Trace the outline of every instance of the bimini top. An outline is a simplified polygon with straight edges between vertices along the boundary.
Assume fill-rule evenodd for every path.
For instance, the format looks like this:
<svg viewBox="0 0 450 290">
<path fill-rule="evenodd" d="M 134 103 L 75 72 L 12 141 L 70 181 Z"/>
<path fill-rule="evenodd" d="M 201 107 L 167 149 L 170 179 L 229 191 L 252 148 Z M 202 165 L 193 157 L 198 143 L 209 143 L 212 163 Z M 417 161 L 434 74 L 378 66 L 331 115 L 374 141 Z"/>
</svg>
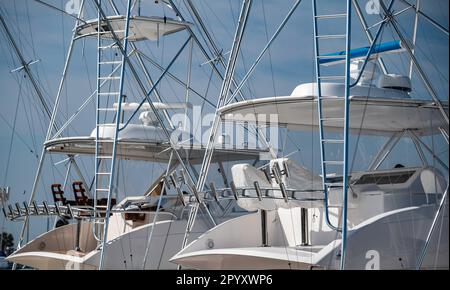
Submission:
<svg viewBox="0 0 450 290">
<path fill-rule="evenodd" d="M 129 30 L 129 41 L 136 41 L 148 39 L 149 40 L 156 40 L 163 36 L 171 34 L 185 29 L 192 25 L 191 23 L 179 21 L 174 19 L 159 17 L 132 16 L 130 19 Z M 77 35 L 78 37 L 93 36 L 97 36 L 98 26 L 98 19 L 92 19 L 81 25 L 76 28 Z M 113 16 L 107 17 L 111 26 L 116 33 L 117 38 L 123 38 L 123 33 L 125 25 L 125 16 L 121 15 Z M 105 32 L 101 34 L 104 38 L 112 38 L 112 35 L 109 30 L 106 21 L 102 21 L 101 27 Z"/>
<path fill-rule="evenodd" d="M 420 135 L 427 135 L 436 133 L 441 128 L 448 131 L 448 127 L 441 115 L 437 106 L 432 101 L 411 99 L 405 91 L 395 89 L 370 86 L 354 86 L 350 92 L 350 128 L 352 132 L 371 135 L 390 135 L 396 132 L 401 132 L 408 129 L 413 130 Z M 219 109 L 223 121 L 253 122 L 257 119 L 273 124 L 285 126 L 295 130 L 300 130 L 318 126 L 317 107 L 317 85 L 313 83 L 298 85 L 290 96 L 261 98 L 229 104 Z M 343 116 L 344 105 L 343 98 L 345 86 L 341 84 L 329 83 L 322 83 L 322 96 L 328 99 L 322 102 L 322 113 L 329 118 Z M 329 130 L 342 131 L 343 121 L 337 119 L 324 122 L 325 129 Z M 444 102 L 444 107 L 448 112 L 448 102 Z"/>
</svg>

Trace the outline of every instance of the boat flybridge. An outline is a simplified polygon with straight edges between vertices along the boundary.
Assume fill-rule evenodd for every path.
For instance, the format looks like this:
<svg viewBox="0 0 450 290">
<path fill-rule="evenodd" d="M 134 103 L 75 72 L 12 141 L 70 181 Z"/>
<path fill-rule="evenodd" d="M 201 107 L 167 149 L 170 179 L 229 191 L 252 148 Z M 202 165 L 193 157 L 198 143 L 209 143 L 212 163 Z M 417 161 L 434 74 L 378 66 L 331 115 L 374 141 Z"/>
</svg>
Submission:
<svg viewBox="0 0 450 290">
<path fill-rule="evenodd" d="M 113 59 L 101 59 L 106 50 L 119 49 L 125 50 L 128 43 L 149 40 L 157 40 L 161 37 L 182 31 L 189 27 L 191 23 L 167 18 L 135 16 L 104 16 L 99 6 L 99 18 L 86 21 L 75 28 L 74 39 L 89 37 L 98 40 L 98 70 L 112 72 L 106 76 L 97 75 L 96 108 L 96 125 L 89 136 L 61 137 L 62 128 L 44 143 L 45 154 L 63 154 L 69 157 L 69 166 L 74 168 L 80 179 L 73 182 L 71 186 L 67 182 L 51 184 L 51 189 L 54 201 L 38 204 L 34 199 L 35 187 L 30 203 L 10 205 L 3 209 L 5 215 L 9 220 L 23 221 L 26 228 L 29 216 L 56 216 L 58 220 L 54 228 L 18 248 L 7 260 L 11 262 L 39 269 L 172 269 L 178 266 L 167 261 L 181 248 L 187 224 L 186 211 L 194 200 L 204 202 L 198 214 L 205 216 L 206 223 L 197 223 L 190 231 L 190 236 L 196 238 L 217 222 L 222 221 L 233 215 L 234 200 L 230 197 L 226 203 L 213 200 L 206 206 L 205 199 L 196 192 L 186 166 L 178 170 L 184 162 L 190 166 L 202 162 L 205 149 L 203 145 L 181 127 L 167 130 L 161 123 L 159 117 L 170 111 L 181 111 L 187 114 L 192 107 L 190 103 L 179 104 L 160 102 L 154 102 L 126 103 L 119 97 L 123 95 L 123 71 L 116 75 L 127 62 L 121 53 L 112 52 Z M 112 193 L 113 163 L 115 159 L 162 163 L 167 164 L 167 170 L 141 195 L 127 196 L 122 200 L 116 200 L 117 192 Z M 258 159 L 268 149 L 250 148 L 245 144 L 239 147 L 218 146 L 212 162 L 222 162 Z M 78 156 L 90 156 L 95 158 L 95 177 L 91 187 L 85 180 L 76 162 Z M 137 122 L 121 121 L 124 111 L 140 117 Z M 74 194 L 73 200 L 66 192 L 69 187 Z M 121 84 L 109 85 L 104 83 L 116 81 Z"/>
<path fill-rule="evenodd" d="M 357 138 L 363 136 L 383 137 L 389 140 L 377 152 L 367 169 L 349 172 L 347 198 L 347 222 L 348 226 L 345 269 L 415 269 L 420 262 L 420 268 L 448 268 L 448 200 L 444 206 L 440 231 L 428 236 L 437 210 L 448 188 L 448 164 L 441 160 L 439 162 L 445 172 L 428 163 L 424 156 L 424 150 L 430 150 L 421 139 L 422 137 L 440 135 L 443 130 L 448 136 L 448 126 L 435 103 L 427 100 L 411 99 L 409 93 L 412 89 L 410 79 L 406 76 L 379 74 L 375 62 L 369 62 L 370 69 L 365 71 L 357 84 L 350 88 L 348 122 L 350 135 Z M 329 166 L 325 177 L 310 170 L 289 157 L 274 158 L 264 166 L 258 168 L 246 163 L 234 165 L 232 171 L 233 182 L 231 188 L 239 206 L 251 213 L 227 221 L 208 231 L 171 258 L 171 261 L 188 268 L 201 269 L 339 269 L 342 243 L 343 177 L 339 170 L 329 168 L 342 166 L 342 161 L 335 154 L 334 161 L 329 157 L 323 161 Z M 321 142 L 334 145 L 343 143 L 342 137 L 337 137 L 343 129 L 343 123 L 345 84 L 329 82 L 320 83 L 320 104 L 317 83 L 307 83 L 297 86 L 289 96 L 261 98 L 229 104 L 220 108 L 220 116 L 224 122 L 251 122 L 261 115 L 276 115 L 276 126 L 288 128 L 293 131 L 316 132 L 323 130 Z M 422 161 L 421 166 L 408 167 L 398 164 L 389 168 L 382 168 L 383 162 L 389 158 L 401 138 L 405 138 L 416 146 L 416 154 Z M 355 80 L 361 67 L 361 62 L 355 61 L 352 65 L 352 76 Z M 318 116 L 318 105 L 321 104 L 322 122 Z M 420 260 L 425 246 L 427 255 Z M 444 108 L 448 111 L 448 103 L 443 103 Z M 216 195 L 223 189 L 215 189 Z"/>
</svg>

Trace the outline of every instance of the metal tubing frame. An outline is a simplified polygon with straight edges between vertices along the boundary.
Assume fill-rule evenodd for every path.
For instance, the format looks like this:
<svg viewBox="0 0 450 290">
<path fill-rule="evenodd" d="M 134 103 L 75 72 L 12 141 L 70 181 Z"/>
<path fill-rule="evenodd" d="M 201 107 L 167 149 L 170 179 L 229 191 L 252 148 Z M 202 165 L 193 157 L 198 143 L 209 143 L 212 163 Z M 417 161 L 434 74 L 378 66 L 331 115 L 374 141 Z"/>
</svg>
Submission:
<svg viewBox="0 0 450 290">
<path fill-rule="evenodd" d="M 142 264 L 142 270 L 145 270 L 145 268 L 147 261 L 149 250 L 151 244 L 151 240 L 153 236 L 154 228 L 156 227 L 155 222 L 156 224 L 157 217 L 161 207 L 161 203 L 164 189 L 167 185 L 166 184 L 166 178 L 163 179 L 163 184 L 161 192 L 159 197 L 158 200 L 156 211 L 154 216 L 151 229 L 149 235 L 147 239 L 147 244 Z M 170 155 L 169 160 L 166 171 L 165 176 L 169 175 L 173 166 L 171 166 L 173 155 L 173 150 Z M 175 168 L 178 164 L 174 164 Z M 169 232 L 166 234 L 169 235 Z"/>
<path fill-rule="evenodd" d="M 70 160 L 70 161 L 72 164 L 77 173 L 77 174 L 81 180 L 85 185 L 85 189 L 88 196 L 92 197 L 92 195 L 89 189 L 89 187 L 86 181 L 83 176 L 81 171 L 75 159 L 75 156 L 71 155 L 73 156 L 69 156 Z"/>
<path fill-rule="evenodd" d="M 393 135 L 391 137 L 384 145 L 382 149 L 380 150 L 372 161 L 368 168 L 368 171 L 373 171 L 378 169 L 387 157 L 391 152 L 393 148 L 394 148 L 404 135 L 404 132 L 400 132 Z"/>
<path fill-rule="evenodd" d="M 416 12 L 422 16 L 434 26 L 448 36 L 449 36 L 449 30 L 444 27 L 438 23 L 430 17 L 418 9 L 417 6 L 411 4 L 405 0 L 399 0 L 402 2 L 412 8 L 416 10 Z"/>
<path fill-rule="evenodd" d="M 217 130 L 220 122 L 220 116 L 218 110 L 225 102 L 231 85 L 231 80 L 233 77 L 236 63 L 247 22 L 249 13 L 251 9 L 252 0 L 243 0 L 238 24 L 235 32 L 232 49 L 230 55 L 221 89 L 216 107 L 215 116 L 206 148 L 205 154 L 200 171 L 199 178 L 196 187 L 198 191 L 202 191 L 205 183 L 214 149 Z"/>
<path fill-rule="evenodd" d="M 383 20 L 380 24 L 374 38 L 372 40 L 370 45 L 369 50 L 368 50 L 362 66 L 356 79 L 349 87 L 353 87 L 357 85 L 363 73 L 370 58 L 373 48 L 379 37 L 385 25 L 389 20 L 390 19 L 386 17 L 385 16 Z M 390 11 L 394 3 L 394 0 L 391 0 L 390 5 L 389 3 L 388 11 Z"/>
<path fill-rule="evenodd" d="M 166 70 L 155 61 L 148 56 L 143 53 L 142 51 L 136 50 L 135 52 L 151 63 L 154 66 L 161 71 L 162 71 Z M 215 108 L 215 105 L 204 96 L 203 96 L 194 89 L 191 87 L 189 87 L 189 90 L 201 98 L 212 107 Z M 182 86 L 186 87 L 186 83 L 181 80 L 170 72 L 166 72 L 167 76 L 171 78 L 175 81 Z"/>
<path fill-rule="evenodd" d="M 140 54 L 136 54 L 136 56 L 138 63 L 142 70 L 146 79 L 150 86 L 153 86 L 153 81 L 147 69 L 144 64 L 144 63 Z M 168 113 L 166 109 L 162 109 L 163 113 L 171 128 L 174 129 L 174 127 L 171 121 Z M 120 13 L 117 7 L 113 1 L 114 0 L 110 0 L 109 2 L 113 9 L 116 14 L 116 15 L 120 15 Z M 155 87 L 154 94 L 156 98 L 159 102 L 162 102 L 162 98 L 157 89 Z M 132 47 L 132 51 L 138 51 L 137 47 L 136 46 L 132 41 L 128 44 Z M 140 0 L 139 0 L 138 5 L 138 16 L 140 16 Z"/>
<path fill-rule="evenodd" d="M 226 103 L 227 104 L 233 99 L 234 99 L 237 93 L 239 93 L 243 86 L 255 69 L 266 52 L 282 30 L 287 22 L 290 18 L 302 0 L 296 0 L 296 1 L 279 26 L 268 42 L 262 50 L 250 68 L 237 87 L 235 91 Z"/>
<path fill-rule="evenodd" d="M 83 104 L 76 110 L 74 114 L 69 117 L 68 119 L 51 138 L 52 139 L 53 139 L 60 135 L 72 122 L 78 115 L 81 111 L 83 111 L 86 107 L 92 100 L 96 95 L 97 91 L 97 89 L 95 89 L 89 97 L 87 97 Z M 116 66 L 111 72 L 108 76 L 108 77 L 113 75 L 119 68 L 121 66 Z M 99 86 L 103 86 L 106 82 L 109 82 L 107 80 L 103 80 Z"/>
<path fill-rule="evenodd" d="M 215 43 L 212 38 L 208 38 L 209 42 L 213 49 L 216 56 L 215 58 L 210 58 L 208 54 L 190 27 L 188 27 L 187 30 L 190 35 L 191 35 L 205 57 L 207 61 L 211 66 L 213 70 L 217 75 L 220 79 L 224 80 L 224 78 L 219 71 L 215 65 L 214 59 L 218 59 L 219 63 L 226 69 L 226 65 L 224 61 L 220 51 Z M 207 30 L 198 14 L 199 13 L 193 13 L 193 11 L 197 11 L 192 3 L 186 2 L 188 10 L 192 9 L 191 16 L 199 22 L 199 26 L 202 31 L 207 35 L 210 33 Z M 176 5 L 173 0 L 167 0 L 170 4 L 172 8 L 179 18 L 183 21 L 185 20 L 180 11 Z M 240 92 L 239 95 L 241 100 L 245 100 L 244 96 Z M 237 86 L 236 82 L 233 77 L 232 81 L 233 86 Z"/>
<path fill-rule="evenodd" d="M 162 79 L 163 79 L 167 72 L 175 62 L 181 53 L 190 41 L 192 37 L 188 37 L 188 38 L 181 47 L 176 54 L 172 59 L 166 68 L 153 85 L 149 92 L 147 93 L 146 94 L 146 98 L 143 99 L 139 104 L 137 108 L 136 108 L 120 130 L 122 130 L 128 126 L 132 119 L 137 113 L 145 102 L 146 102 L 148 97 L 150 96 Z"/>
<path fill-rule="evenodd" d="M 251 8 L 252 0 L 243 0 L 242 2 L 238 25 L 237 25 L 233 41 L 232 49 L 228 61 L 224 78 L 216 107 L 215 118 L 211 129 L 210 138 L 209 137 L 204 157 L 197 182 L 195 186 L 196 191 L 202 191 L 205 183 L 213 152 L 214 151 L 216 132 L 218 128 L 220 117 L 218 113 L 218 109 L 225 101 L 229 91 L 231 83 L 231 79 L 233 78 L 235 66 L 241 43 L 243 34 L 244 34 L 246 25 Z M 188 222 L 186 226 L 185 234 L 182 242 L 181 249 L 185 248 L 190 233 L 192 229 L 198 212 L 199 204 L 195 203 L 191 208 L 189 212 Z"/>
<path fill-rule="evenodd" d="M 357 1 L 358 0 L 352 0 L 352 2 L 361 25 L 364 31 L 369 42 L 373 42 L 373 37 L 371 32 L 364 17 L 360 7 Z M 388 71 L 384 62 L 382 58 L 380 57 L 377 59 L 381 69 L 384 74 L 388 74 Z"/>
<path fill-rule="evenodd" d="M 445 111 L 441 102 L 437 95 L 436 91 L 434 89 L 425 73 L 422 69 L 410 47 L 407 41 L 400 30 L 394 18 L 390 22 L 390 23 L 399 37 L 404 47 L 408 53 L 412 62 L 413 62 L 418 73 L 427 90 L 436 104 L 442 115 L 447 124 L 449 124 L 449 117 Z M 388 16 L 391 15 L 382 1 L 380 1 L 380 6 L 383 10 L 387 17 Z"/>
<path fill-rule="evenodd" d="M 42 171 L 43 164 L 45 160 L 46 152 L 44 148 L 43 149 L 40 158 L 37 170 L 35 176 L 29 201 L 29 205 L 31 205 L 34 199 L 36 193 L 38 181 L 39 181 Z M 29 222 L 29 217 L 25 216 L 21 231 L 20 233 L 18 242 L 17 247 L 19 249 L 21 248 L 21 244 L 24 238 L 25 232 Z M 13 269 L 15 269 L 16 265 L 14 262 Z"/>
<path fill-rule="evenodd" d="M 71 40 L 67 54 L 64 66 L 63 71 L 55 101 L 55 102 L 51 117 L 50 122 L 46 136 L 46 141 L 48 141 L 51 135 L 52 129 L 54 123 L 56 118 L 56 114 L 58 110 L 62 92 L 64 84 L 66 79 L 66 75 L 72 55 L 74 43 L 75 43 L 76 32 L 76 28 L 79 22 L 78 19 L 75 23 Z M 80 18 L 83 10 L 85 0 L 82 0 L 78 14 L 78 18 Z M 57 128 L 55 129 L 59 131 Z"/>
<path fill-rule="evenodd" d="M 410 131 L 410 133 L 413 139 L 417 141 L 423 148 L 431 154 L 433 159 L 435 160 L 443 167 L 448 171 L 449 169 L 448 165 L 446 165 L 444 161 L 442 161 L 439 157 L 435 155 L 432 149 L 428 147 L 428 145 L 423 142 L 413 131 Z"/>
<path fill-rule="evenodd" d="M 406 132 L 410 139 L 413 143 L 415 147 L 417 153 L 421 161 L 423 167 L 428 165 L 428 163 L 421 147 L 420 148 L 420 143 L 414 138 L 411 132 L 411 130 L 406 130 Z"/>
</svg>

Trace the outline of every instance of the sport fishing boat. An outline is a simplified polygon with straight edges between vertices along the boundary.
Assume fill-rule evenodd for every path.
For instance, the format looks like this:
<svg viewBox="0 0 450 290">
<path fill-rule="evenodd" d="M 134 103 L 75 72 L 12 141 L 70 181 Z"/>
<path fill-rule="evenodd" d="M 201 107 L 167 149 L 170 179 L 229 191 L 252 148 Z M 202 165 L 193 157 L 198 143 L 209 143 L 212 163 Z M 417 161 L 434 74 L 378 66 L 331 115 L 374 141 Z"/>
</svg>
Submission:
<svg viewBox="0 0 450 290">
<path fill-rule="evenodd" d="M 392 0 L 389 6 L 380 1 L 381 17 L 375 36 L 368 32 L 369 46 L 351 49 L 351 13 L 356 10 L 365 31 L 369 31 L 357 1 L 343 1 L 340 13 L 324 14 L 326 2 L 312 0 L 314 31 L 316 82 L 298 85 L 289 96 L 279 96 L 224 103 L 219 108 L 218 117 L 225 122 L 257 122 L 260 116 L 277 115 L 277 126 L 304 133 L 302 137 L 315 142 L 312 146 L 320 152 L 319 174 L 288 156 L 278 157 L 259 167 L 246 163 L 233 166 L 231 188 L 215 189 L 216 194 L 232 190 L 239 206 L 249 211 L 249 214 L 229 220 L 209 230 L 172 257 L 171 261 L 188 268 L 201 269 L 438 269 L 448 269 L 448 162 L 437 157 L 427 144 L 426 139 L 439 139 L 448 146 L 448 103 L 439 100 L 410 47 L 393 19 Z M 408 54 L 433 100 L 412 99 L 410 94 L 414 89 L 409 76 L 387 73 L 383 57 L 387 54 Z M 408 152 L 408 159 L 419 160 L 418 164 L 393 163 L 405 142 L 414 146 L 415 153 Z M 379 35 L 388 24 L 394 28 L 394 42 L 379 43 Z M 323 32 L 323 21 L 342 19 L 333 28 L 341 26 L 341 34 Z M 346 49 L 334 53 L 325 42 L 331 39 Z M 353 153 L 363 141 L 368 140 L 371 145 L 365 144 L 363 156 Z M 352 166 L 368 158 L 372 160 L 365 169 Z M 387 140 L 384 145 L 378 146 L 377 138 Z M 236 38 L 242 38 L 237 29 Z"/>
</svg>

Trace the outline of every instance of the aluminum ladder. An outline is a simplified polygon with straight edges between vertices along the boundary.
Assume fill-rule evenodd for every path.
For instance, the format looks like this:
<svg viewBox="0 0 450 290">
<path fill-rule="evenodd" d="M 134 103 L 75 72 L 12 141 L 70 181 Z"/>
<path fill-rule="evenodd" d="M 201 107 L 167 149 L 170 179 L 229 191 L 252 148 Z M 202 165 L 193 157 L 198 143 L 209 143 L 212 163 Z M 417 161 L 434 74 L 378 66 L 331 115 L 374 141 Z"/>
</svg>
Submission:
<svg viewBox="0 0 450 290">
<path fill-rule="evenodd" d="M 104 255 L 106 244 L 112 197 L 114 190 L 114 181 L 116 157 L 117 143 L 120 123 L 122 112 L 122 98 L 124 87 L 124 80 L 126 56 L 128 44 L 128 34 L 130 18 L 131 0 L 127 1 L 127 11 L 124 28 L 123 30 L 113 30 L 102 7 L 102 0 L 96 0 L 98 10 L 97 29 L 97 79 L 96 112 L 95 154 L 94 201 L 94 235 L 98 242 L 101 250 L 99 265 L 99 270 L 103 269 Z M 103 138 L 105 131 L 109 126 L 114 132 L 113 138 Z M 100 198 L 107 199 L 106 204 L 98 204 Z M 114 116 L 114 123 L 107 123 Z M 125 53 L 122 55 L 121 47 Z M 113 107 L 115 101 L 117 106 Z"/>
<path fill-rule="evenodd" d="M 351 0 L 343 1 L 338 1 L 332 4 L 337 6 L 345 4 L 345 12 L 333 14 L 318 14 L 317 3 L 331 7 L 329 2 L 324 0 L 312 0 L 314 28 L 315 65 L 316 75 L 317 110 L 319 129 L 321 161 L 321 166 L 323 186 L 323 190 L 325 195 L 324 203 L 325 219 L 327 223 L 331 228 L 340 232 L 342 239 L 340 256 L 341 254 L 340 268 L 344 269 L 345 261 L 347 228 L 348 178 L 349 116 L 350 72 L 351 20 Z M 329 189 L 342 188 L 342 226 L 334 225 L 330 222 L 329 215 L 329 202 L 328 204 Z M 345 19 L 345 33 L 339 34 L 322 34 L 319 30 L 319 23 L 325 21 L 338 21 L 342 27 Z M 323 89 L 323 84 L 327 81 L 332 81 L 335 83 L 343 84 L 345 88 L 344 96 L 332 97 L 322 95 Z M 345 46 L 345 54 L 338 56 L 331 56 L 321 50 L 322 46 L 328 40 L 332 40 L 335 42 L 342 42 Z M 345 64 L 342 74 L 332 74 L 326 72 L 327 68 L 322 61 L 331 57 L 335 59 L 340 58 Z M 341 124 L 342 131 L 341 133 L 342 139 L 329 137 L 331 134 L 324 129 L 332 122 Z M 327 112 L 323 109 L 330 105 L 336 106 L 337 102 L 342 102 L 343 110 L 338 115 Z M 329 155 L 334 150 L 341 150 L 342 156 L 331 159 Z M 333 179 L 328 176 L 329 172 L 333 172 L 342 175 L 342 181 L 335 178 Z M 331 27 L 339 27 L 337 24 Z"/>
</svg>

